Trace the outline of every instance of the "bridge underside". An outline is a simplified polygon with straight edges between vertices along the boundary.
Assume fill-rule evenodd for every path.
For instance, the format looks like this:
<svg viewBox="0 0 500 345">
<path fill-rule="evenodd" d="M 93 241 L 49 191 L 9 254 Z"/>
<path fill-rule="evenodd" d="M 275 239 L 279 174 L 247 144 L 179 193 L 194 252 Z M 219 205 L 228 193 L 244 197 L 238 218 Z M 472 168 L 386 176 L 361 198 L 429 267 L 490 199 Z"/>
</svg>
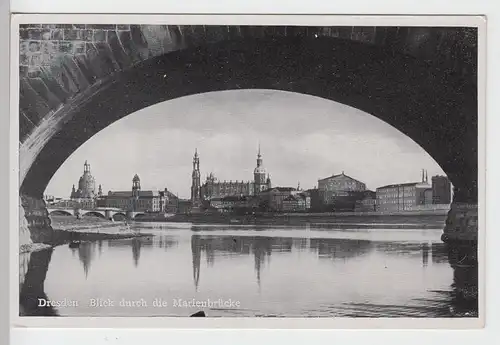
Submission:
<svg viewBox="0 0 500 345">
<path fill-rule="evenodd" d="M 478 167 L 477 144 L 478 137 L 477 120 L 477 88 L 475 78 L 467 78 L 457 71 L 455 60 L 431 64 L 413 56 L 395 51 L 392 47 L 384 47 L 330 37 L 296 35 L 250 38 L 232 36 L 218 42 L 193 46 L 179 44 L 182 48 L 159 56 L 148 58 L 125 69 L 113 71 L 113 65 L 120 61 L 116 55 L 107 61 L 104 54 L 99 61 L 102 78 L 88 77 L 96 81 L 66 101 L 62 107 L 48 114 L 21 144 L 21 195 L 40 200 L 50 179 L 69 156 L 96 133 L 129 114 L 154 104 L 179 97 L 206 92 L 241 89 L 271 89 L 301 93 L 324 98 L 351 106 L 373 115 L 393 126 L 411 138 L 432 156 L 447 174 L 455 187 L 454 204 L 477 204 L 478 197 L 477 184 Z M 70 74 L 76 76 L 83 72 L 77 65 Z"/>
</svg>

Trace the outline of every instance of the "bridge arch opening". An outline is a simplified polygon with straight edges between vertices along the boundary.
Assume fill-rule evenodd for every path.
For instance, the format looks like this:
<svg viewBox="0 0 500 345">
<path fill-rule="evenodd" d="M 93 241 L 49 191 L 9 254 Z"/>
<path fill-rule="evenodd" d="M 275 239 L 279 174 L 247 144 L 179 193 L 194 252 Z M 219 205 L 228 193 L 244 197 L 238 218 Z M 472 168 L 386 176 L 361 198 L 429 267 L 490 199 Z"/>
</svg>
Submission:
<svg viewBox="0 0 500 345">
<path fill-rule="evenodd" d="M 144 218 L 147 216 L 143 213 L 139 213 L 134 216 L 134 220 L 139 220 Z"/>
<path fill-rule="evenodd" d="M 90 211 L 82 214 L 83 217 L 92 217 L 97 218 L 106 219 L 105 215 L 104 215 L 99 212 L 94 211 Z"/>
<path fill-rule="evenodd" d="M 123 221 L 127 219 L 126 215 L 123 213 L 115 213 L 112 217 L 113 220 L 116 221 Z"/>
<path fill-rule="evenodd" d="M 305 37 L 230 40 L 168 53 L 142 62 L 129 69 L 115 73 L 68 102 L 65 106 L 54 113 L 52 125 L 47 128 L 37 128 L 22 145 L 27 148 L 21 156 L 21 193 L 35 197 L 40 196 L 56 171 L 75 150 L 95 134 L 121 118 L 146 107 L 183 96 L 215 91 L 250 89 L 265 89 L 285 91 L 315 96 L 347 105 L 373 115 L 407 135 L 432 156 L 448 176 L 455 187 L 455 200 L 461 202 L 477 203 L 477 101 L 475 85 L 459 76 L 450 75 L 430 66 L 419 59 L 385 49 L 356 42 L 327 38 L 314 39 Z M 459 122 L 469 126 L 457 126 Z"/>
<path fill-rule="evenodd" d="M 72 216 L 74 215 L 69 212 L 62 210 L 54 210 L 56 211 L 51 211 L 49 214 L 49 215 L 54 216 Z"/>
</svg>

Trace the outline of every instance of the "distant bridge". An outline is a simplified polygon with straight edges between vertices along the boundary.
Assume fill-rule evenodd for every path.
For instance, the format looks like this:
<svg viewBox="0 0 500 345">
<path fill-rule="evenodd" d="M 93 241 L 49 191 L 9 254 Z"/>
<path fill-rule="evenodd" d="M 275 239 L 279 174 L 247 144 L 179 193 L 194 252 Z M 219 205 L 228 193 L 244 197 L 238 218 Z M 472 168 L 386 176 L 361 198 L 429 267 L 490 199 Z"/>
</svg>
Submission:
<svg viewBox="0 0 500 345">
<path fill-rule="evenodd" d="M 71 216 L 75 216 L 75 218 L 78 213 L 82 216 L 94 216 L 107 219 L 115 219 L 115 216 L 122 216 L 128 219 L 134 219 L 138 216 L 143 216 L 146 214 L 143 212 L 130 211 L 117 208 L 103 207 L 88 209 L 81 208 L 63 207 L 48 205 L 47 208 L 49 215 L 60 214 Z"/>
</svg>

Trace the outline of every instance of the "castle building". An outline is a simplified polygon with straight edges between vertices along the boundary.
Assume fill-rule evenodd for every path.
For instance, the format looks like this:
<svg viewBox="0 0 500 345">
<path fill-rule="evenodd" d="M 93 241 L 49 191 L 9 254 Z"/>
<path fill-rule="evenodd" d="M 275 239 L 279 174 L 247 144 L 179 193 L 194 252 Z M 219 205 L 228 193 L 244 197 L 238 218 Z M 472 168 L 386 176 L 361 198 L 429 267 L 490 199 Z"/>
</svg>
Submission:
<svg viewBox="0 0 500 345">
<path fill-rule="evenodd" d="M 212 172 L 208 175 L 204 183 L 200 187 L 200 166 L 198 153 L 196 149 L 193 161 L 193 166 L 191 190 L 191 202 L 194 207 L 199 207 L 202 203 L 209 204 L 211 199 L 218 199 L 235 196 L 239 197 L 244 196 L 257 196 L 263 191 L 271 188 L 271 179 L 263 166 L 263 161 L 259 146 L 257 157 L 257 165 L 254 171 L 254 177 L 253 181 L 219 181 Z"/>
<path fill-rule="evenodd" d="M 78 182 L 78 189 L 75 189 L 75 185 L 73 185 L 70 197 L 71 200 L 76 202 L 83 208 L 94 208 L 96 203 L 96 198 L 99 196 L 96 193 L 96 187 L 95 178 L 92 176 L 90 166 L 86 160 L 84 166 L 84 171 Z M 99 184 L 99 188 L 101 191 L 101 187 Z"/>
</svg>

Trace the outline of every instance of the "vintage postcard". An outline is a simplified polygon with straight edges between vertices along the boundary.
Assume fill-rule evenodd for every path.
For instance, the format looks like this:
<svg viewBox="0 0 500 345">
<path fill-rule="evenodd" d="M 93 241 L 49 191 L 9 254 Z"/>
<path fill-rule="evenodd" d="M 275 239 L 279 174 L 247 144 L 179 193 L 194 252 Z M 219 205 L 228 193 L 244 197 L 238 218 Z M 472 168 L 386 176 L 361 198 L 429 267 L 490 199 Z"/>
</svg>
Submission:
<svg viewBox="0 0 500 345">
<path fill-rule="evenodd" d="M 471 17 L 201 16 L 18 15 L 12 18 L 12 140 L 20 150 L 12 153 L 14 180 L 11 193 L 16 274 L 13 324 L 27 326 L 117 326 L 121 325 L 169 327 L 439 327 L 474 328 L 483 326 L 482 254 L 484 191 L 484 19 Z"/>
</svg>

